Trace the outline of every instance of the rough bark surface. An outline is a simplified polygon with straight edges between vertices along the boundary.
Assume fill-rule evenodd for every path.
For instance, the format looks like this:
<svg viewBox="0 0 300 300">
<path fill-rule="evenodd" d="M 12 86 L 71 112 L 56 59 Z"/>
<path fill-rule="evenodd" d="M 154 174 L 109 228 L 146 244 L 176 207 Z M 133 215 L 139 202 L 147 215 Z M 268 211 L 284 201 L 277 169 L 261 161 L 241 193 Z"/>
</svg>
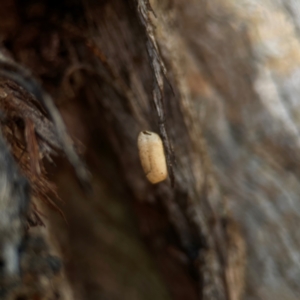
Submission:
<svg viewBox="0 0 300 300">
<path fill-rule="evenodd" d="M 101 1 L 89 0 L 39 1 L 2 0 L 0 12 L 1 60 L 0 67 L 0 108 L 5 117 L 1 121 L 2 132 L 23 176 L 27 177 L 32 189 L 31 207 L 27 217 L 30 227 L 25 238 L 27 243 L 20 255 L 21 276 L 14 284 L 1 283 L 2 299 L 142 299 L 263 300 L 300 299 L 300 237 L 297 230 L 300 224 L 299 151 L 299 68 L 300 64 L 299 17 L 300 8 L 296 1 L 236 0 L 162 0 Z M 169 179 L 156 185 L 148 183 L 138 160 L 137 137 L 141 130 L 149 130 L 159 133 L 162 138 L 167 159 Z M 86 162 L 91 173 L 91 193 L 81 188 L 79 183 L 87 183 L 88 175 L 73 149 L 73 145 L 64 131 L 57 131 L 59 119 L 37 101 L 40 95 L 51 95 L 63 118 L 79 152 Z M 11 75 L 10 59 L 27 68 L 40 83 L 43 90 L 38 96 L 29 84 Z M 63 152 L 75 168 L 75 172 L 63 156 Z"/>
</svg>

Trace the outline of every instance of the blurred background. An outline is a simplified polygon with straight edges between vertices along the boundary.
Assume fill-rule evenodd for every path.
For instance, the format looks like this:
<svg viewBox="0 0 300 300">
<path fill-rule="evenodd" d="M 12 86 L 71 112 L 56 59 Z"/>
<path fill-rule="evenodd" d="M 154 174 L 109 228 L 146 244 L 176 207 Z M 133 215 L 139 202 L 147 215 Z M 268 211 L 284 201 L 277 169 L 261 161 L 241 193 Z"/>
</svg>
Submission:
<svg viewBox="0 0 300 300">
<path fill-rule="evenodd" d="M 39 284 L 35 285 L 24 277 L 22 283 L 25 291 L 8 299 L 88 299 L 122 299 L 134 300 L 158 299 L 295 300 L 300 298 L 300 186 L 299 181 L 300 151 L 300 101 L 300 2 L 292 0 L 279 1 L 257 0 L 154 0 L 149 2 L 145 0 L 62 0 L 58 1 L 18 0 L 1 0 L 0 27 L 1 55 L 14 60 L 28 69 L 52 97 L 64 120 L 77 150 L 91 172 L 92 193 L 84 193 L 73 170 L 59 146 L 54 146 L 55 132 L 47 115 L 40 107 L 15 109 L 11 103 L 30 103 L 23 91 L 4 78 L 0 80 L 0 106 L 11 123 L 1 124 L 10 128 L 6 136 L 17 160 L 14 141 L 19 138 L 11 128 L 16 128 L 22 133 L 33 122 L 32 136 L 36 136 L 41 153 L 49 144 L 52 163 L 42 154 L 39 159 L 43 178 L 37 181 L 32 168 L 22 167 L 35 161 L 29 145 L 20 164 L 34 189 L 34 213 L 40 225 L 29 229 L 29 233 L 43 236 L 49 246 L 47 252 L 57 255 L 63 264 L 61 271 L 50 280 L 43 290 L 40 286 L 47 276 L 42 269 L 37 276 Z M 159 133 L 163 139 L 169 171 L 169 180 L 155 185 L 147 182 L 139 161 L 136 139 L 141 130 L 149 130 Z"/>
</svg>

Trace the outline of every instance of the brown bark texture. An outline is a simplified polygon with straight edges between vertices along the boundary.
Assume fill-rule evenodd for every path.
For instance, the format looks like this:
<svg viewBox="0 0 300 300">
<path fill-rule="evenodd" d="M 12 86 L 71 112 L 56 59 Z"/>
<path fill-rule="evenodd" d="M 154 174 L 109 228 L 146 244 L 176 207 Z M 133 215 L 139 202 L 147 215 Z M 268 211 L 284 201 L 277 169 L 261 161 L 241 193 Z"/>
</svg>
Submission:
<svg viewBox="0 0 300 300">
<path fill-rule="evenodd" d="M 0 160 L 2 165 L 0 171 L 0 299 L 25 300 L 92 300 L 101 299 L 148 300 L 197 300 L 295 300 L 300 298 L 300 212 L 300 155 L 300 112 L 298 99 L 300 90 L 300 4 L 293 0 L 151 0 L 2 0 L 0 6 Z M 162 138 L 169 174 L 168 179 L 155 185 L 148 182 L 141 166 L 137 145 L 138 134 L 144 130 L 156 132 Z"/>
</svg>

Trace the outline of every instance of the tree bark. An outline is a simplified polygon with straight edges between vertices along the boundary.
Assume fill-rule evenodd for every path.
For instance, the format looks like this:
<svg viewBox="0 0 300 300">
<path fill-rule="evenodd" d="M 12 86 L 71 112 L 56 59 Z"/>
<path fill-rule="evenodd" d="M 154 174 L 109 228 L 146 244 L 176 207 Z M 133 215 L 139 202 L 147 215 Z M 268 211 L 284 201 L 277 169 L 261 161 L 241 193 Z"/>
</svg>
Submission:
<svg viewBox="0 0 300 300">
<path fill-rule="evenodd" d="M 299 40 L 298 4 L 294 1 L 245 0 L 241 1 L 167 0 L 96 1 L 92 0 L 36 1 L 4 0 L 0 12 L 1 51 L 9 62 L 9 57 L 31 71 L 54 101 L 64 119 L 75 146 L 91 172 L 91 193 L 80 187 L 81 177 L 60 132 L 55 130 L 57 123 L 37 102 L 37 94 L 5 74 L 11 71 L 1 65 L 0 108 L 5 114 L 6 122 L 1 122 L 3 134 L 16 160 L 21 154 L 16 142 L 25 144 L 25 156 L 18 161 L 22 175 L 28 179 L 32 187 L 32 205 L 28 219 L 38 227 L 29 229 L 26 238 L 28 245 L 21 254 L 21 280 L 13 286 L 2 284 L 3 299 L 201 299 L 205 300 L 272 299 L 298 299 L 300 294 L 299 278 L 300 266 L 298 225 L 300 220 L 299 208 L 299 122 L 298 118 Z M 154 186 L 147 181 L 138 157 L 137 136 L 143 129 L 156 132 L 162 137 L 170 178 Z M 46 161 L 48 155 L 55 161 L 54 167 Z M 38 151 L 45 158 L 39 159 Z"/>
</svg>

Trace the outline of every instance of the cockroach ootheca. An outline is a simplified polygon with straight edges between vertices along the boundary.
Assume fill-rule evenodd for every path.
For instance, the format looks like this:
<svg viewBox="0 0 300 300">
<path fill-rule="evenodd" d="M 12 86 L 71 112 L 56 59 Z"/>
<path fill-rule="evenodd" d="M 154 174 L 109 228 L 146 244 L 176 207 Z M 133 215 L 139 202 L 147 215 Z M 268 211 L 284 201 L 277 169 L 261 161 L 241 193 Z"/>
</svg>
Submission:
<svg viewBox="0 0 300 300">
<path fill-rule="evenodd" d="M 148 180 L 153 184 L 155 184 L 165 180 L 168 176 L 167 166 L 166 161 L 163 144 L 160 136 L 156 133 L 149 131 L 141 131 L 138 137 L 137 143 L 138 145 L 140 159 L 142 167 L 145 173 Z"/>
</svg>

